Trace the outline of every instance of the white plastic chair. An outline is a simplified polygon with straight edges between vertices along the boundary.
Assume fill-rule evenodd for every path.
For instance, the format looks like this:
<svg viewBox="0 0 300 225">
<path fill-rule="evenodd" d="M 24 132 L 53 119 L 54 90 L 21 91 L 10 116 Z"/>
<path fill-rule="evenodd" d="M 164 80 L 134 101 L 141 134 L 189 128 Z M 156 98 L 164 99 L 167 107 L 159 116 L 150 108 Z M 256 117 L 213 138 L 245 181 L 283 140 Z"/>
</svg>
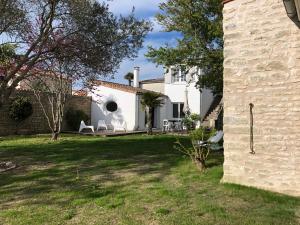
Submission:
<svg viewBox="0 0 300 225">
<path fill-rule="evenodd" d="M 169 131 L 171 127 L 170 128 L 170 124 L 168 120 L 166 119 L 164 119 L 163 122 L 163 130 L 164 132 Z"/>
<path fill-rule="evenodd" d="M 127 130 L 127 126 L 125 121 L 124 120 L 121 124 L 121 122 L 114 124 L 114 132 L 118 131 L 122 131 L 126 132 Z"/>
<path fill-rule="evenodd" d="M 182 122 L 180 121 L 177 122 L 176 121 L 174 126 L 176 131 L 182 131 L 183 129 Z"/>
<path fill-rule="evenodd" d="M 80 128 L 79 129 L 79 133 L 84 129 L 91 129 L 93 132 L 94 134 L 94 126 L 87 126 L 84 121 L 81 121 Z"/>
<path fill-rule="evenodd" d="M 105 128 L 103 129 L 108 130 L 108 128 L 104 120 L 99 120 L 98 123 L 97 127 L 97 131 L 101 128 Z"/>
</svg>

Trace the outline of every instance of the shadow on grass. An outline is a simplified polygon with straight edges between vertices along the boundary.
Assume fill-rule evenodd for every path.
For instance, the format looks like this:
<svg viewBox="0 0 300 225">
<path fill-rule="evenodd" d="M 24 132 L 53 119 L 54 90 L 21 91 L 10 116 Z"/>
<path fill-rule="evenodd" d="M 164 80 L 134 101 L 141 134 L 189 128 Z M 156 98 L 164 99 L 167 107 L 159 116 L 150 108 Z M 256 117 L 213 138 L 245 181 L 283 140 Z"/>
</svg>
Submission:
<svg viewBox="0 0 300 225">
<path fill-rule="evenodd" d="M 106 139 L 100 138 L 82 138 L 73 138 L 66 138 L 56 143 L 48 142 L 46 138 L 26 138 L 20 143 L 15 143 L 12 139 L 8 144 L 1 146 L 0 155 L 1 160 L 12 160 L 17 162 L 20 167 L 16 170 L 6 173 L 0 175 L 0 195 L 5 197 L 0 199 L 0 203 L 4 208 L 7 203 L 16 201 L 20 199 L 24 201 L 32 201 L 34 198 L 34 204 L 69 204 L 75 199 L 90 199 L 101 198 L 112 193 L 125 194 L 124 189 L 132 185 L 145 185 L 154 181 L 163 180 L 166 176 L 170 174 L 170 170 L 175 167 L 183 160 L 182 154 L 173 149 L 173 144 L 176 138 L 167 136 L 157 137 L 142 137 L 138 136 Z M 209 164 L 209 166 L 221 165 L 223 159 L 217 159 Z M 51 192 L 56 194 L 52 194 L 46 198 L 40 196 L 46 195 Z"/>
</svg>

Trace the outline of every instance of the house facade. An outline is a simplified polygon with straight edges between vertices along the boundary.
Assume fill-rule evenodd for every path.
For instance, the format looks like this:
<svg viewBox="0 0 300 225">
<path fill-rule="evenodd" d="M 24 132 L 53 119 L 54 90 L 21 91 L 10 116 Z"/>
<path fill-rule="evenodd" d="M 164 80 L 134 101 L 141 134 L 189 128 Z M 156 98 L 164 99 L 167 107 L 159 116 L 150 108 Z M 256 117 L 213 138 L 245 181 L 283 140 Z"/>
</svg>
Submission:
<svg viewBox="0 0 300 225">
<path fill-rule="evenodd" d="M 300 30 L 295 19 L 297 15 L 296 7 L 293 11 L 295 15 L 287 14 L 285 6 L 286 1 L 278 0 L 226 0 L 224 6 L 224 72 L 224 151 L 225 157 L 223 182 L 233 183 L 251 186 L 296 196 L 300 196 L 300 68 Z M 293 0 L 287 2 L 292 3 L 298 3 Z"/>
<path fill-rule="evenodd" d="M 208 90 L 204 90 L 201 92 L 196 88 L 197 76 L 199 71 L 192 70 L 183 75 L 180 69 L 173 67 L 165 73 L 164 78 L 141 81 L 139 81 L 140 68 L 135 68 L 134 73 L 134 79 L 133 86 L 103 81 L 95 82 L 94 88 L 89 94 L 93 98 L 92 109 L 92 125 L 97 126 L 98 120 L 104 120 L 112 129 L 117 124 L 126 122 L 126 129 L 129 131 L 140 130 L 146 130 L 146 115 L 141 103 L 142 94 L 149 91 L 162 94 L 163 105 L 154 109 L 153 116 L 153 127 L 157 129 L 162 129 L 164 119 L 173 120 L 179 120 L 184 118 L 184 104 L 188 104 L 191 113 L 199 114 L 203 116 L 206 114 L 212 103 L 214 98 L 212 92 Z M 113 109 L 109 108 L 114 105 Z"/>
</svg>

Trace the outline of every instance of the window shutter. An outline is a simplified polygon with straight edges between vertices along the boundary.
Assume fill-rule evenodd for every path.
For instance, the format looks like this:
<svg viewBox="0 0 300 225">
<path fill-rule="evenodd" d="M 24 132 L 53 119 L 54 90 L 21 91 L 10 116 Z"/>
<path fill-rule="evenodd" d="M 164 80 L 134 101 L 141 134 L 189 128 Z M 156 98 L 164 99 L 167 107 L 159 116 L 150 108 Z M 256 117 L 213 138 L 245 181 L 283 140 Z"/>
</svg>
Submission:
<svg viewBox="0 0 300 225">
<path fill-rule="evenodd" d="M 179 114 L 178 116 L 178 104 L 173 104 L 173 118 L 178 118 Z"/>
</svg>

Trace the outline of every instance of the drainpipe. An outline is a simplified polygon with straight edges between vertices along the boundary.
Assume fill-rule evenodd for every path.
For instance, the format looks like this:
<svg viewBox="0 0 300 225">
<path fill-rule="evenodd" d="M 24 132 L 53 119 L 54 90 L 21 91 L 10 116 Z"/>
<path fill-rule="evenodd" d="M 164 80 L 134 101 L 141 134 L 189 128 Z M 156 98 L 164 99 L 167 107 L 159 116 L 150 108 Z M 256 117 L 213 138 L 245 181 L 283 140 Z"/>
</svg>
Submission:
<svg viewBox="0 0 300 225">
<path fill-rule="evenodd" d="M 136 117 L 134 130 L 139 130 L 139 118 L 140 106 L 139 101 L 140 103 L 140 95 L 138 94 L 136 94 L 136 113 L 135 111 Z"/>
</svg>

